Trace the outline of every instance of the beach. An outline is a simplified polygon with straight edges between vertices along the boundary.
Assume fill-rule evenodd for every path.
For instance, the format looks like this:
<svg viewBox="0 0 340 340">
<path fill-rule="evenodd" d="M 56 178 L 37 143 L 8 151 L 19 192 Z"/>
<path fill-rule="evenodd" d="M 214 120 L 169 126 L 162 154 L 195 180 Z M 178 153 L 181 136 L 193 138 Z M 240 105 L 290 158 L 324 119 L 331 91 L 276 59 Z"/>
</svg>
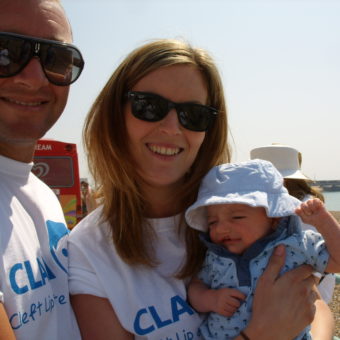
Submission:
<svg viewBox="0 0 340 340">
<path fill-rule="evenodd" d="M 330 307 L 334 315 L 335 321 L 335 335 L 338 337 L 340 337 L 340 285 L 338 284 L 335 289 L 332 302 L 331 301 Z"/>
<path fill-rule="evenodd" d="M 340 284 L 338 284 L 335 289 L 332 302 L 331 301 L 330 307 L 334 315 L 336 326 L 335 335 L 339 337 L 340 337 Z M 340 211 L 332 211 L 333 216 L 340 222 Z"/>
</svg>

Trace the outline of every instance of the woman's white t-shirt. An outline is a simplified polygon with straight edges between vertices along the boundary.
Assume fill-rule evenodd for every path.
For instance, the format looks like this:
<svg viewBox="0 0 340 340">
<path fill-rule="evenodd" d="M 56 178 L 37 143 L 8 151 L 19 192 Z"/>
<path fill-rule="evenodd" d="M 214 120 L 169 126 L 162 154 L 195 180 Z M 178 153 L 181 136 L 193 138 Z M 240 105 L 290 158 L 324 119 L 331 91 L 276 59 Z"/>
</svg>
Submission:
<svg viewBox="0 0 340 340">
<path fill-rule="evenodd" d="M 186 256 L 184 234 L 178 232 L 179 216 L 148 220 L 155 232 L 157 241 L 154 242 L 155 255 L 159 265 L 154 268 L 147 268 L 143 266 L 129 266 L 118 256 L 112 241 L 108 224 L 100 222 L 101 208 L 98 208 L 73 229 L 68 240 L 69 264 L 69 283 L 71 295 L 80 294 L 89 294 L 108 299 L 112 306 L 120 322 L 124 328 L 135 335 L 135 339 L 176 340 L 194 340 L 201 339 L 197 333 L 202 318 L 191 308 L 187 301 L 186 282 L 173 277 L 182 265 Z"/>
</svg>

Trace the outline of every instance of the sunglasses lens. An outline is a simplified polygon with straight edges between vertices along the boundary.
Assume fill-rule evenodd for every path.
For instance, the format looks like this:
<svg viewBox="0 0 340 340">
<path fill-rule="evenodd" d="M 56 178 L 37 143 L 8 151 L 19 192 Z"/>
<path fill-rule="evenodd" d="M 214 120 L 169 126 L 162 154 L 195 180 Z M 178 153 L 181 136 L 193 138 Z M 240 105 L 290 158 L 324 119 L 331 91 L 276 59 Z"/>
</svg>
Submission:
<svg viewBox="0 0 340 340">
<path fill-rule="evenodd" d="M 178 105 L 178 116 L 181 124 L 186 128 L 193 131 L 204 131 L 208 130 L 209 126 L 213 117 L 213 114 L 211 109 L 202 105 L 190 104 L 184 105 Z"/>
<path fill-rule="evenodd" d="M 146 94 L 135 94 L 132 101 L 132 112 L 135 117 L 139 119 L 151 122 L 159 121 L 163 119 L 167 113 L 167 102 L 158 97 L 155 97 L 151 95 L 149 96 Z"/>
<path fill-rule="evenodd" d="M 36 56 L 39 58 L 45 74 L 48 80 L 55 85 L 65 86 L 69 85 L 78 79 L 84 66 L 84 61 L 78 49 L 72 45 L 59 43 L 45 39 L 23 36 L 12 33 L 1 32 L 0 35 L 0 77 L 10 77 L 15 75 L 22 71 L 32 57 Z"/>
<path fill-rule="evenodd" d="M 83 68 L 84 63 L 81 55 L 78 50 L 72 47 L 68 46 L 59 46 L 50 44 L 42 46 L 41 51 L 41 60 L 46 76 L 50 82 L 56 85 L 68 85 L 76 81 L 80 74 Z"/>
<path fill-rule="evenodd" d="M 215 109 L 207 106 L 193 103 L 187 103 L 179 104 L 173 103 L 160 96 L 148 93 L 138 92 L 129 92 L 128 95 L 131 101 L 132 114 L 137 118 L 145 121 L 152 122 L 160 121 L 167 115 L 171 108 L 176 108 L 180 124 L 188 130 L 197 131 L 206 131 L 209 129 L 210 125 L 217 113 Z"/>
<path fill-rule="evenodd" d="M 0 36 L 0 77 L 8 77 L 17 74 L 26 65 L 30 58 L 31 52 L 31 44 L 21 39 L 10 37 Z"/>
</svg>

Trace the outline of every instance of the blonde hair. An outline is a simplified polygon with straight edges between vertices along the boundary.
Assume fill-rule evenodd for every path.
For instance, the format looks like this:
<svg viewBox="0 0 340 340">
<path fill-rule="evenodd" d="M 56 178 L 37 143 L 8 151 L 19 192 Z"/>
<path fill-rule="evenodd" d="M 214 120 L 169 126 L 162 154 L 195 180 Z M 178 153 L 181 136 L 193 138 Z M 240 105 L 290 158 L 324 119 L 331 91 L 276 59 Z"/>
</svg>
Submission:
<svg viewBox="0 0 340 340">
<path fill-rule="evenodd" d="M 113 242 L 120 257 L 128 264 L 154 266 L 156 263 L 149 245 L 154 240 L 154 236 L 145 218 L 145 207 L 147 203 L 144 198 L 137 183 L 137 175 L 126 143 L 128 139 L 124 116 L 125 94 L 142 78 L 151 72 L 157 69 L 174 65 L 192 65 L 200 71 L 206 83 L 208 94 L 207 104 L 217 109 L 219 113 L 211 128 L 207 131 L 203 143 L 181 190 L 177 197 L 181 197 L 179 204 L 182 212 L 195 200 L 201 179 L 211 167 L 230 160 L 230 149 L 228 143 L 227 113 L 222 83 L 217 69 L 212 59 L 206 51 L 192 47 L 184 41 L 163 39 L 148 43 L 132 51 L 114 72 L 95 101 L 87 116 L 83 132 L 84 143 L 88 154 L 89 168 L 102 195 L 103 207 L 102 220 L 108 222 L 111 228 Z M 184 277 L 195 272 L 200 265 L 203 257 L 203 250 L 197 236 L 197 232 L 187 227 L 186 232 L 187 260 L 179 275 Z M 182 220 L 181 226 L 185 225 Z"/>
<path fill-rule="evenodd" d="M 302 200 L 308 195 L 318 198 L 323 202 L 325 202 L 325 200 L 320 188 L 315 186 L 311 186 L 309 181 L 302 179 L 285 178 L 284 180 L 284 184 L 290 194 L 300 200 Z"/>
</svg>

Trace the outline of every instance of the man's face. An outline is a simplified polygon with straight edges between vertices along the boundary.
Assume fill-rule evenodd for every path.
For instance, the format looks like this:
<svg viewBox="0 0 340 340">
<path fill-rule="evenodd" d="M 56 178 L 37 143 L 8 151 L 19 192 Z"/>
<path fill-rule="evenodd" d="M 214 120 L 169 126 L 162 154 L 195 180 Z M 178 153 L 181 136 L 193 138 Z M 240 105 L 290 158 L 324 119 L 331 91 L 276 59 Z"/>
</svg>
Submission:
<svg viewBox="0 0 340 340">
<path fill-rule="evenodd" d="M 40 138 L 50 129 L 60 116 L 66 104 L 69 90 L 68 86 L 57 86 L 50 83 L 45 76 L 38 58 L 32 58 L 27 66 L 17 75 L 7 78 L 0 78 L 0 153 L 14 159 L 23 160 L 17 158 L 14 150 L 21 146 L 26 146 L 30 149 L 34 148 L 36 140 Z M 0 31 L 20 34 L 66 42 L 71 42 L 71 30 L 62 8 L 53 0 L 0 0 Z"/>
</svg>

